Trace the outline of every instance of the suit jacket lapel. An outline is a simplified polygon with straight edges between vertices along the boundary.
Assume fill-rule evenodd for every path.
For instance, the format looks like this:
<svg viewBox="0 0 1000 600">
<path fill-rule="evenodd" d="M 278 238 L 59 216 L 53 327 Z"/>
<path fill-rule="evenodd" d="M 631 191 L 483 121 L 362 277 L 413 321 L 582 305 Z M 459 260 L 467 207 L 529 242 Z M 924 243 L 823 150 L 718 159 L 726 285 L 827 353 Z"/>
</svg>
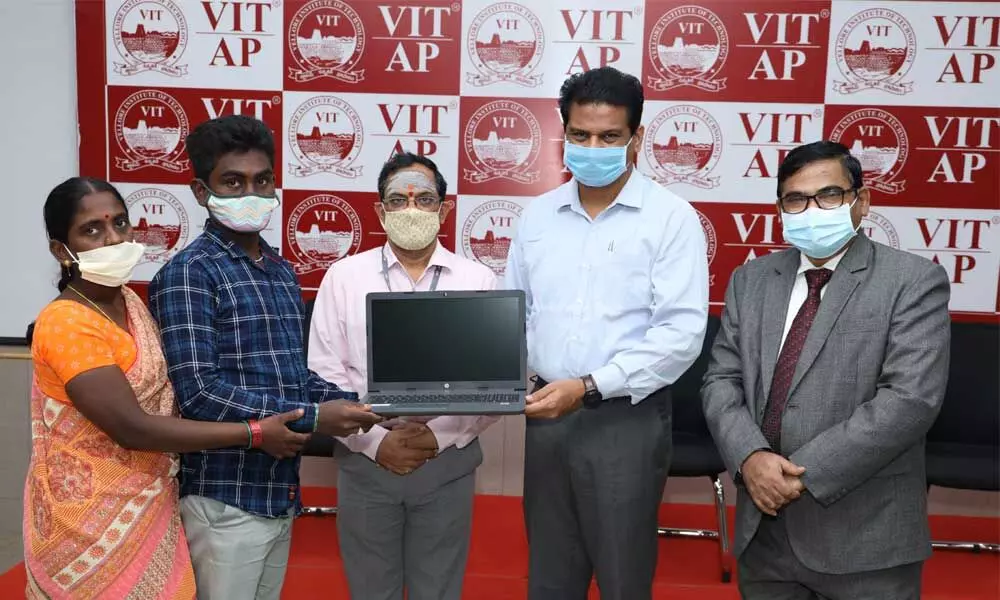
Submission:
<svg viewBox="0 0 1000 600">
<path fill-rule="evenodd" d="M 790 297 L 801 259 L 799 251 L 791 250 L 786 252 L 766 283 L 763 313 L 761 357 L 763 397 L 759 401 L 758 412 L 766 405 L 769 395 L 788 309 Z"/>
<path fill-rule="evenodd" d="M 788 393 L 790 399 L 798 385 L 823 348 L 836 321 L 851 296 L 861 281 L 860 272 L 866 270 L 873 251 L 872 242 L 862 235 L 858 235 L 831 278 L 824 293 L 817 313 L 804 343 Z"/>
</svg>

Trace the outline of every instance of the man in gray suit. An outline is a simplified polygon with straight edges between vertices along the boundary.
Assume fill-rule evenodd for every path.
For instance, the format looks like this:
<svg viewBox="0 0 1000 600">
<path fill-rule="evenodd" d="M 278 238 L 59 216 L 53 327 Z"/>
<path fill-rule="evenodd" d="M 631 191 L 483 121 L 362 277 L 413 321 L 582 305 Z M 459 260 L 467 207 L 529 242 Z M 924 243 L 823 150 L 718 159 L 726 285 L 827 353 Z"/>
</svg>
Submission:
<svg viewBox="0 0 1000 600">
<path fill-rule="evenodd" d="M 734 272 L 727 289 L 721 329 L 715 341 L 702 392 L 708 425 L 738 489 L 735 553 L 739 559 L 739 584 L 743 598 L 775 600 L 807 598 L 904 600 L 919 597 L 922 563 L 930 556 L 923 438 L 939 412 L 946 385 L 950 342 L 949 281 L 942 267 L 928 260 L 874 242 L 857 232 L 871 202 L 858 160 L 841 144 L 824 141 L 798 147 L 788 154 L 779 169 L 777 206 L 787 241 L 796 247 L 748 262 Z"/>
</svg>

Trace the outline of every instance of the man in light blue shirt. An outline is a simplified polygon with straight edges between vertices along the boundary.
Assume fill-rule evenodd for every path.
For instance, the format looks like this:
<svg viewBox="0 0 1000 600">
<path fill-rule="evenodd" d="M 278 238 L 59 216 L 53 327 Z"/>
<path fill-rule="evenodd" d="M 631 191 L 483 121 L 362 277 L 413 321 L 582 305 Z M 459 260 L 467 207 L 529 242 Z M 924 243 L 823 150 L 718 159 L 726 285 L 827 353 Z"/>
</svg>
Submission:
<svg viewBox="0 0 1000 600">
<path fill-rule="evenodd" d="M 529 367 L 538 374 L 535 390 L 528 396 L 524 501 L 529 546 L 529 600 L 583 600 L 595 573 L 603 600 L 641 600 L 651 598 L 657 551 L 657 513 L 668 471 L 671 448 L 671 408 L 669 387 L 696 359 L 702 347 L 708 307 L 708 270 L 704 235 L 695 209 L 633 168 L 644 130 L 640 124 L 644 94 L 639 80 L 608 66 L 570 77 L 562 86 L 559 103 L 565 130 L 564 160 L 574 179 L 532 201 L 525 210 L 507 263 L 507 286 L 527 292 Z"/>
</svg>

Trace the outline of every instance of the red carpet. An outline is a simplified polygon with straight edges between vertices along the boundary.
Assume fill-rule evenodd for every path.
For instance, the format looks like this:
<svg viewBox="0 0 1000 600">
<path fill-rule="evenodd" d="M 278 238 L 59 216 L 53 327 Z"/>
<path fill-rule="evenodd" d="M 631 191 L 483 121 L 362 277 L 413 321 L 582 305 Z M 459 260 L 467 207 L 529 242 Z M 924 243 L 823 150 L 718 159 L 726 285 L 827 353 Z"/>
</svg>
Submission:
<svg viewBox="0 0 1000 600">
<path fill-rule="evenodd" d="M 476 501 L 471 557 L 468 564 L 464 598 L 471 600 L 524 600 L 526 593 L 526 545 L 519 497 L 479 496 Z M 349 597 L 340 562 L 334 517 L 306 517 L 296 521 L 289 569 L 282 598 L 293 600 L 320 599 L 345 599 Z M 718 551 L 715 541 L 677 538 L 662 538 L 655 597 L 659 600 L 735 600 L 739 598 L 735 583 L 723 585 L 719 580 Z M 973 600 L 1000 599 L 1000 555 L 937 550 L 925 567 L 923 600 Z M 935 539 L 970 539 L 986 542 L 1000 543 L 1000 519 L 937 516 L 932 518 L 932 529 Z M 674 527 L 714 527 L 713 507 L 698 505 L 664 505 L 661 524 Z M 0 577 L 0 599 L 23 598 L 24 582 L 23 567 L 19 566 Z M 308 489 L 304 496 L 307 504 L 329 504 L 335 502 L 335 489 Z M 600 598 L 595 589 L 590 596 L 594 600 Z"/>
</svg>

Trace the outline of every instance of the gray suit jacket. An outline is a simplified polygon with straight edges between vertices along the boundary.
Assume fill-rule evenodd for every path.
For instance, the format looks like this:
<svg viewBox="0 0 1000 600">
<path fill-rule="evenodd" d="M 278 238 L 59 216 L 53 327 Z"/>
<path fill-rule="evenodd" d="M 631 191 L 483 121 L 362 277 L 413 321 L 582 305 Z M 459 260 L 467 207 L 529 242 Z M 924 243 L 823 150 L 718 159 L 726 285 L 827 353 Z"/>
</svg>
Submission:
<svg viewBox="0 0 1000 600">
<path fill-rule="evenodd" d="M 859 235 L 838 266 L 827 286 L 794 374 L 782 423 L 782 454 L 807 470 L 802 477 L 807 493 L 783 509 L 790 544 L 800 562 L 816 572 L 839 574 L 887 568 L 926 559 L 931 553 L 927 518 L 924 438 L 939 412 L 947 382 L 950 346 L 949 281 L 943 268 L 923 258 L 884 246 Z M 800 262 L 799 250 L 790 249 L 748 262 L 734 272 L 727 289 L 720 333 L 716 336 L 702 390 L 703 405 L 712 435 L 734 480 L 744 460 L 756 449 L 770 448 L 760 429 L 775 368 L 791 292 Z M 735 551 L 738 556 L 745 550 L 763 517 L 742 485 L 738 485 Z"/>
</svg>

